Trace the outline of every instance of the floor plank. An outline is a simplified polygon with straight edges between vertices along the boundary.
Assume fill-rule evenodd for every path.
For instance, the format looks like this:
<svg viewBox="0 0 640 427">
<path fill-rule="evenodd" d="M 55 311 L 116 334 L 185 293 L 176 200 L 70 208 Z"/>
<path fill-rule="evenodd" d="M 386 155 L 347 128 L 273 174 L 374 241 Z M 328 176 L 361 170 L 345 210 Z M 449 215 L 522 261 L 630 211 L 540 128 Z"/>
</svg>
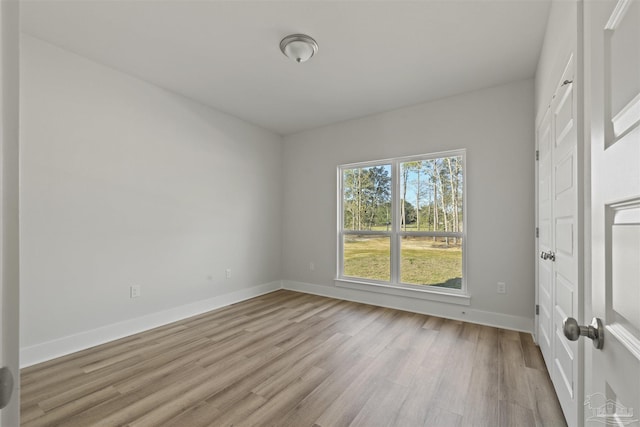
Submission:
<svg viewBox="0 0 640 427">
<path fill-rule="evenodd" d="M 538 347 L 529 334 L 289 291 L 282 290 L 21 370 L 22 426 L 28 426 L 228 426 L 332 427 L 337 426 L 489 426 L 493 427 L 566 425 Z"/>
</svg>

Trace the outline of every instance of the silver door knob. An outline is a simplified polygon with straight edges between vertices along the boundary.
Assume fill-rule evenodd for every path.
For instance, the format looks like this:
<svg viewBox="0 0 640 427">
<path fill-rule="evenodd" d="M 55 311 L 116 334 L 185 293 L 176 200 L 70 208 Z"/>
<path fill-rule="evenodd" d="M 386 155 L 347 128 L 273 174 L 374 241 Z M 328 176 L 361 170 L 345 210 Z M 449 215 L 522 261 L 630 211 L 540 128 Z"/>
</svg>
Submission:
<svg viewBox="0 0 640 427">
<path fill-rule="evenodd" d="M 591 324 L 587 326 L 581 326 L 574 318 L 570 317 L 563 320 L 563 331 L 566 338 L 572 341 L 576 341 L 581 336 L 585 336 L 593 340 L 594 347 L 598 349 L 602 349 L 604 344 L 604 330 L 602 320 L 594 317 Z"/>
<path fill-rule="evenodd" d="M 544 260 L 548 260 L 555 261 L 556 257 L 554 252 L 550 251 L 547 252 L 541 251 L 540 256 L 540 258 Z"/>
</svg>

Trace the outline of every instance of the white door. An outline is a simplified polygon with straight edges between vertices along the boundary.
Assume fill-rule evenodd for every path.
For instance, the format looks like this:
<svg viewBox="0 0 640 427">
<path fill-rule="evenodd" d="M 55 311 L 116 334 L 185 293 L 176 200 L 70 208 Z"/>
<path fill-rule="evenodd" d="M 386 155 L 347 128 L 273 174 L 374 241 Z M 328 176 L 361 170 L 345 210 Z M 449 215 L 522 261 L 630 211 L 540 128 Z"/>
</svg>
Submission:
<svg viewBox="0 0 640 427">
<path fill-rule="evenodd" d="M 591 426 L 614 425 L 640 425 L 640 302 L 640 0 L 601 0 L 585 2 L 585 101 L 587 105 L 585 135 L 591 146 L 591 280 L 586 282 L 590 289 L 591 302 L 587 301 L 585 315 L 599 317 L 604 325 L 604 348 L 597 350 L 586 339 L 585 370 L 585 424 Z"/>
<path fill-rule="evenodd" d="M 582 395 L 582 386 L 579 371 L 581 356 L 581 350 L 578 344 L 565 339 L 563 331 L 563 320 L 568 317 L 581 318 L 580 307 L 580 287 L 582 263 L 580 238 L 581 234 L 580 201 L 582 163 L 580 159 L 577 128 L 577 99 L 575 91 L 575 57 L 572 55 L 559 81 L 558 88 L 551 106 L 553 126 L 552 171 L 552 197 L 553 201 L 552 228 L 553 232 L 552 243 L 553 248 L 551 262 L 553 266 L 553 302 L 554 306 L 553 319 L 554 358 L 551 369 L 551 375 L 560 403 L 569 426 L 579 426 Z"/>
<path fill-rule="evenodd" d="M 18 92 L 19 88 L 18 47 L 18 1 L 5 1 L 0 1 L 0 172 L 0 367 L 7 367 L 0 370 L 0 403 L 8 405 L 0 410 L 0 426 L 19 426 L 19 400 L 17 395 L 18 369 L 18 271 L 19 267 L 18 252 Z M 8 378 L 14 377 L 13 384 Z M 6 397 L 10 395 L 14 396 L 10 400 Z"/>
<path fill-rule="evenodd" d="M 540 124 L 537 132 L 538 148 L 537 154 L 538 162 L 538 255 L 538 315 L 537 340 L 547 366 L 551 367 L 553 362 L 553 291 L 552 287 L 553 277 L 553 264 L 548 258 L 553 249 L 552 234 L 552 144 L 551 111 L 549 107 L 546 112 Z"/>
<path fill-rule="evenodd" d="M 578 144 L 577 101 L 575 89 L 575 55 L 571 54 L 558 81 L 557 87 L 549 108 L 538 129 L 538 223 L 539 231 L 538 248 L 538 342 L 568 425 L 576 427 L 580 423 L 582 407 L 582 379 L 579 375 L 582 357 L 582 350 L 578 343 L 566 340 L 563 331 L 563 320 L 568 317 L 581 318 L 580 307 L 581 296 L 580 287 L 582 267 L 581 248 L 581 201 L 582 147 Z"/>
</svg>

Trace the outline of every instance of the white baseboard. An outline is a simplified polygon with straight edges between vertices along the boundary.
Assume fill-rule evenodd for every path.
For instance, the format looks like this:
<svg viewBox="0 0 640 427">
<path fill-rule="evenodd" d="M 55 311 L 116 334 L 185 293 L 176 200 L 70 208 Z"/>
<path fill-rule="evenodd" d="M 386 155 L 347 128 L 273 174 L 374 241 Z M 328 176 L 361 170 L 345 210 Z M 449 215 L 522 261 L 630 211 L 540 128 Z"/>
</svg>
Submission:
<svg viewBox="0 0 640 427">
<path fill-rule="evenodd" d="M 23 368 L 111 341 L 161 326 L 190 317 L 281 289 L 282 285 L 281 281 L 276 281 L 218 296 L 206 300 L 184 305 L 163 311 L 120 322 L 42 343 L 20 349 L 20 366 Z"/>
<path fill-rule="evenodd" d="M 283 289 L 402 310 L 513 330 L 532 333 L 533 329 L 533 319 L 523 317 L 472 309 L 471 307 L 369 292 L 293 281 L 277 281 L 226 294 L 159 312 L 120 322 L 42 343 L 20 349 L 20 367 L 24 368 L 59 357 L 187 318 L 278 290 Z"/>
<path fill-rule="evenodd" d="M 291 281 L 282 281 L 283 289 L 357 302 L 423 314 L 458 320 L 522 332 L 533 333 L 533 319 L 521 316 L 510 315 L 499 313 L 476 310 L 468 306 L 462 306 L 434 301 L 428 301 L 410 298 L 342 288 Z"/>
</svg>

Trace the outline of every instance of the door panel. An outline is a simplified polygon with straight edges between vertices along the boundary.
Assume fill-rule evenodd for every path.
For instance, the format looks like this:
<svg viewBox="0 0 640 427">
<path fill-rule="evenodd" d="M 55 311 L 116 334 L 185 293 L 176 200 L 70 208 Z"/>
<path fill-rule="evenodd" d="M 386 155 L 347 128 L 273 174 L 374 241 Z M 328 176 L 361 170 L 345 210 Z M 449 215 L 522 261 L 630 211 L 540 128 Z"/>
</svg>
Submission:
<svg viewBox="0 0 640 427">
<path fill-rule="evenodd" d="M 574 255 L 574 247 L 573 218 L 569 217 L 570 218 L 558 218 L 556 223 L 555 234 L 555 241 L 556 249 L 559 254 L 565 255 L 570 257 Z"/>
<path fill-rule="evenodd" d="M 552 377 L 564 413 L 569 425 L 576 425 L 578 421 L 578 401 L 579 379 L 576 374 L 579 366 L 580 350 L 577 343 L 564 340 L 563 321 L 566 317 L 580 318 L 578 307 L 580 268 L 581 263 L 578 238 L 579 208 L 578 142 L 576 125 L 577 119 L 575 114 L 577 109 L 575 92 L 574 59 L 572 55 L 561 77 L 552 107 L 556 131 L 556 139 L 552 153 L 555 188 L 552 209 L 554 240 L 555 263 L 553 261 L 555 306 L 553 323 L 556 340 L 554 357 L 556 361 Z"/>
<path fill-rule="evenodd" d="M 591 230 L 592 238 L 590 291 L 592 316 L 601 318 L 605 326 L 605 342 L 601 351 L 587 344 L 590 354 L 586 359 L 585 420 L 587 425 L 615 425 L 638 426 L 640 407 L 640 7 L 638 0 L 585 2 L 585 47 L 589 53 L 585 68 L 587 75 L 586 94 L 592 101 L 588 122 L 591 150 Z"/>
<path fill-rule="evenodd" d="M 607 102 L 611 104 L 610 111 L 613 133 L 612 142 L 616 141 L 621 137 L 640 120 L 640 85 L 638 77 L 640 73 L 640 56 L 637 52 L 640 38 L 640 4 L 636 2 L 627 2 L 619 8 L 619 12 L 617 16 L 611 18 L 607 24 L 610 28 L 604 35 L 605 39 L 604 54 L 608 70 L 605 84 L 612 89 L 607 96 Z"/>
<path fill-rule="evenodd" d="M 622 208 L 610 207 L 612 220 L 609 229 L 611 237 L 611 275 L 612 313 L 616 321 L 622 324 L 625 328 L 636 340 L 640 340 L 640 312 L 637 308 L 640 303 L 640 287 L 637 280 L 640 275 L 640 262 L 635 255 L 640 254 L 640 201 L 636 201 L 636 203 L 624 206 Z"/>
<path fill-rule="evenodd" d="M 569 398 L 569 402 L 574 398 L 574 365 L 575 355 L 573 350 L 567 343 L 560 330 L 556 330 L 556 346 L 557 350 L 554 367 L 554 384 L 557 393 L 558 393 L 566 399 Z"/>
<path fill-rule="evenodd" d="M 556 284 L 556 306 L 559 314 L 558 318 L 563 319 L 567 317 L 571 313 L 575 313 L 574 306 L 574 295 L 573 286 L 568 280 L 564 279 L 562 275 L 558 274 Z"/>
<path fill-rule="evenodd" d="M 538 215 L 538 254 L 551 252 L 553 244 L 552 239 L 553 235 L 552 226 L 552 176 L 551 172 L 552 164 L 551 154 L 552 146 L 551 111 L 549 108 L 542 120 L 537 132 L 538 144 Z M 538 304 L 539 308 L 538 323 L 538 343 L 547 365 L 552 367 L 553 359 L 553 344 L 554 340 L 553 329 L 553 289 L 552 285 L 553 277 L 553 271 L 551 263 L 538 257 Z"/>
<path fill-rule="evenodd" d="M 555 138 L 556 147 L 560 146 L 564 143 L 570 143 L 570 138 L 567 137 L 574 128 L 574 116 L 572 90 L 569 88 L 563 88 L 564 96 L 560 96 L 560 101 L 557 105 L 557 109 L 555 113 L 556 139 Z"/>
<path fill-rule="evenodd" d="M 573 178 L 573 156 L 571 155 L 563 160 L 556 167 L 555 172 L 556 178 L 555 193 L 556 197 L 562 195 L 565 191 L 573 189 L 574 185 Z"/>
</svg>

